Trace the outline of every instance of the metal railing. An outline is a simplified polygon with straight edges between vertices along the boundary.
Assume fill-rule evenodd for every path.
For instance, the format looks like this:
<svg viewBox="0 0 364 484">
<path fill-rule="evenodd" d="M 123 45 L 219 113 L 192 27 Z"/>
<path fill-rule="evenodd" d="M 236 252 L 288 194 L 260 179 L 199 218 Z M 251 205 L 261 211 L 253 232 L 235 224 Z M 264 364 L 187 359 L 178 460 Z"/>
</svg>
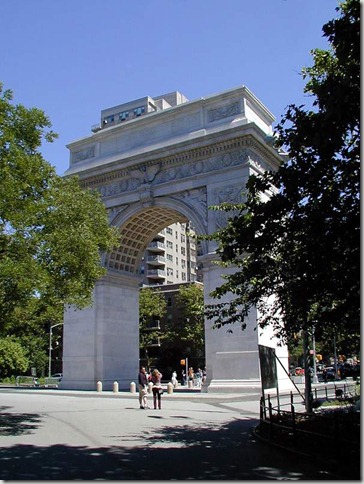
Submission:
<svg viewBox="0 0 364 484">
<path fill-rule="evenodd" d="M 309 414 L 305 412 L 304 403 L 300 394 L 291 392 L 285 395 L 270 395 L 261 397 L 260 408 L 260 422 L 258 430 L 259 435 L 266 439 L 291 448 L 304 450 L 308 454 L 320 453 L 325 449 L 331 449 L 334 455 L 338 450 L 347 456 L 353 455 L 360 445 L 360 412 L 356 411 L 355 402 L 359 397 L 360 387 L 358 383 L 337 382 L 333 384 L 313 388 L 313 412 Z M 335 402 L 335 406 L 329 406 L 330 402 Z"/>
<path fill-rule="evenodd" d="M 23 386 L 32 387 L 39 387 L 39 381 L 37 377 L 29 376 L 18 376 L 16 377 L 16 381 L 15 383 L 17 387 Z"/>
</svg>

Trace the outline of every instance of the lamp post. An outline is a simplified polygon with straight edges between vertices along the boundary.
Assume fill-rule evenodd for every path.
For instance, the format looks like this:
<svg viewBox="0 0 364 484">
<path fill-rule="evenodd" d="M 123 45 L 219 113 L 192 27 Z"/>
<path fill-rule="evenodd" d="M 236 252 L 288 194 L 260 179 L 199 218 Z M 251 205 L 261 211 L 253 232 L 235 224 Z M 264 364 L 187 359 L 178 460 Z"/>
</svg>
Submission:
<svg viewBox="0 0 364 484">
<path fill-rule="evenodd" d="M 313 326 L 312 329 L 312 335 L 313 353 L 313 371 L 314 369 L 313 378 L 313 383 L 318 383 L 317 371 L 316 362 L 316 358 L 315 339 L 315 326 Z"/>
<path fill-rule="evenodd" d="M 335 376 L 335 380 L 339 379 L 338 378 L 337 358 L 336 340 L 336 336 L 334 332 L 334 337 L 333 341 L 334 347 L 334 362 Z"/>
<path fill-rule="evenodd" d="M 186 356 L 186 387 L 188 388 L 189 375 L 188 372 L 188 359 Z M 186 321 L 187 325 L 189 324 L 190 320 L 190 318 L 186 318 Z"/>
<path fill-rule="evenodd" d="M 52 325 L 50 326 L 49 339 L 49 356 L 48 373 L 48 377 L 51 377 L 51 367 L 52 349 L 52 329 L 57 326 L 64 324 L 62 323 L 58 323 L 54 325 Z"/>
</svg>

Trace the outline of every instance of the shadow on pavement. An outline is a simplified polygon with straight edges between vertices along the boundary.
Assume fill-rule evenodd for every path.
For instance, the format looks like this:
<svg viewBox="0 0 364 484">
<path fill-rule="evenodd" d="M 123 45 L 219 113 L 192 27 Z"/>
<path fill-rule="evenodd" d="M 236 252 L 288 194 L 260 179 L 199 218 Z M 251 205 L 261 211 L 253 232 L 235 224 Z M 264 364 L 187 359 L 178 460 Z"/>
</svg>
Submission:
<svg viewBox="0 0 364 484">
<path fill-rule="evenodd" d="M 116 441 L 114 446 L 93 448 L 60 444 L 48 446 L 16 445 L 9 447 L 2 447 L 0 451 L 0 479 L 5 480 L 174 480 L 196 479 L 201 480 L 261 480 L 272 479 L 297 480 L 336 479 L 333 474 L 319 469 L 308 462 L 302 462 L 302 457 L 263 445 L 254 439 L 250 430 L 258 423 L 256 419 L 237 419 L 223 425 L 208 425 L 198 428 L 183 426 L 165 426 L 156 430 L 130 436 L 116 435 L 108 436 Z M 34 431 L 41 422 L 41 415 L 33 414 L 24 415 L 10 414 L 2 414 L 6 427 L 0 429 L 0 435 L 15 435 Z"/>
<path fill-rule="evenodd" d="M 2 406 L 4 407 L 0 407 L 0 437 L 3 436 L 10 435 L 15 436 L 24 434 L 29 433 L 37 428 L 39 423 L 41 422 L 41 416 L 37 414 L 24 414 L 8 413 L 4 411 L 12 407 L 6 407 Z"/>
</svg>

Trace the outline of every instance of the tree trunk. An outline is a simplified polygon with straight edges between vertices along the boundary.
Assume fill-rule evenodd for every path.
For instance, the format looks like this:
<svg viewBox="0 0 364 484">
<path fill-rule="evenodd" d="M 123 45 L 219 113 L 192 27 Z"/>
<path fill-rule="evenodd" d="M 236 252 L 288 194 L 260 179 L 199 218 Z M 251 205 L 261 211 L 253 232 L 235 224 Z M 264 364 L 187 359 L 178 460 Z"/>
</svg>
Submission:
<svg viewBox="0 0 364 484">
<path fill-rule="evenodd" d="M 312 413 L 312 401 L 313 397 L 312 392 L 311 378 L 310 369 L 310 364 L 309 341 L 309 336 L 306 325 L 302 330 L 303 340 L 303 354 L 304 360 L 305 394 L 305 408 L 307 413 Z"/>
</svg>

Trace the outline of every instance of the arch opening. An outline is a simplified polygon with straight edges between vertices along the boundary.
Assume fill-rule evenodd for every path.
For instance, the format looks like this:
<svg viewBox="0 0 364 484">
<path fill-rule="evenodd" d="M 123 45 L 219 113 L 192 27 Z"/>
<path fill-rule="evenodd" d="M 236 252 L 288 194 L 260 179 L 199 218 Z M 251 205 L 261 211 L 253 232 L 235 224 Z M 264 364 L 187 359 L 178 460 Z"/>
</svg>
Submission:
<svg viewBox="0 0 364 484">
<path fill-rule="evenodd" d="M 183 223 L 190 222 L 186 216 L 170 208 L 154 207 L 149 207 L 141 210 L 128 219 L 125 223 L 120 226 L 120 232 L 121 236 L 119 246 L 114 248 L 112 252 L 107 256 L 106 267 L 115 270 L 122 271 L 138 275 L 142 257 L 148 245 L 158 233 L 166 227 L 178 222 Z"/>
</svg>

